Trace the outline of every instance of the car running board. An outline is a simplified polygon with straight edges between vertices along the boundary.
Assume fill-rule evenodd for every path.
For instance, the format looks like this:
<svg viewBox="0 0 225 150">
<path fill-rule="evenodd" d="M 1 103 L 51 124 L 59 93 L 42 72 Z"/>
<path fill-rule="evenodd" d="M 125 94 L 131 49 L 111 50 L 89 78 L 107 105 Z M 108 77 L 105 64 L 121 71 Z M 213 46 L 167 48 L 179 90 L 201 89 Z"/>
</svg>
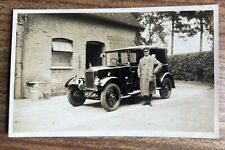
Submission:
<svg viewBox="0 0 225 150">
<path fill-rule="evenodd" d="M 120 97 L 122 98 L 128 98 L 134 95 L 137 95 L 141 93 L 140 90 L 136 90 L 132 92 L 127 94 L 128 95 L 124 95 Z M 162 88 L 160 87 L 156 87 L 156 90 L 160 90 Z"/>
<path fill-rule="evenodd" d="M 136 90 L 130 93 L 127 94 L 129 95 L 124 95 L 120 98 L 128 98 L 134 95 L 137 95 L 141 93 L 140 90 Z"/>
</svg>

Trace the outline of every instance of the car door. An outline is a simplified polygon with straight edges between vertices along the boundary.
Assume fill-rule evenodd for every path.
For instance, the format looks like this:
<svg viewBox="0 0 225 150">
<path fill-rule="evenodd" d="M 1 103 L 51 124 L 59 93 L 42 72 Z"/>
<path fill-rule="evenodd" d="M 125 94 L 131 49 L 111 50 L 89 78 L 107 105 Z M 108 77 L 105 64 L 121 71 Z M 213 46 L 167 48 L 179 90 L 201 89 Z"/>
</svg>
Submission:
<svg viewBox="0 0 225 150">
<path fill-rule="evenodd" d="M 130 69 L 130 73 L 131 71 L 130 75 L 130 79 L 132 83 L 131 84 L 133 90 L 139 90 L 140 88 L 138 75 L 137 70 L 137 66 L 131 66 Z"/>
</svg>

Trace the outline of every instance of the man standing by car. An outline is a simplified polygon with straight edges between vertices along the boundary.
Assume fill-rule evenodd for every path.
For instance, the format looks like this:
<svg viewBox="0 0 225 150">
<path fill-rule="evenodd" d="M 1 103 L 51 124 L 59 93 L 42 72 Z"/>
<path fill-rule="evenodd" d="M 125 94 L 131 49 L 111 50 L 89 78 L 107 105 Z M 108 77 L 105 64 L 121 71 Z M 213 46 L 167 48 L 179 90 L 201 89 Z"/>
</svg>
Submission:
<svg viewBox="0 0 225 150">
<path fill-rule="evenodd" d="M 140 79 L 140 85 L 141 95 L 144 96 L 144 101 L 143 105 L 148 105 L 152 106 L 151 102 L 152 98 L 152 95 L 155 91 L 156 85 L 156 79 L 155 74 L 161 70 L 162 64 L 155 58 L 151 56 L 149 52 L 149 48 L 145 48 L 143 49 L 144 57 L 140 59 L 140 61 L 138 65 L 138 76 Z"/>
</svg>

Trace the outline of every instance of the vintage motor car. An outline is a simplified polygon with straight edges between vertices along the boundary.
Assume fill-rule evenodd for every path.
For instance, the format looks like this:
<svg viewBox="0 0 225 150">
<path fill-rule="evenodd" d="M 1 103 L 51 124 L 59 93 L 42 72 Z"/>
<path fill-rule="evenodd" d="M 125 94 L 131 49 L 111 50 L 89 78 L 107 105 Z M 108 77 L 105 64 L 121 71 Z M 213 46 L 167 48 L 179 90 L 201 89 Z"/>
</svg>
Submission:
<svg viewBox="0 0 225 150">
<path fill-rule="evenodd" d="M 67 96 L 69 103 L 75 106 L 79 106 L 83 104 L 87 98 L 100 100 L 103 108 L 107 111 L 112 111 L 116 110 L 119 106 L 122 98 L 127 98 L 131 96 L 136 95 L 140 93 L 139 79 L 137 73 L 137 68 L 139 61 L 143 56 L 143 52 L 142 50 L 146 47 L 150 49 L 150 54 L 162 63 L 162 69 L 156 75 L 156 88 L 159 92 L 162 99 L 165 99 L 170 97 L 172 90 L 175 86 L 174 80 L 172 74 L 168 72 L 167 55 L 167 50 L 162 48 L 156 48 L 149 46 L 132 46 L 134 47 L 129 47 L 105 51 L 104 56 L 106 66 L 96 66 L 86 69 L 85 74 L 85 78 L 78 78 L 76 75 L 67 81 L 65 85 L 67 89 Z"/>
</svg>

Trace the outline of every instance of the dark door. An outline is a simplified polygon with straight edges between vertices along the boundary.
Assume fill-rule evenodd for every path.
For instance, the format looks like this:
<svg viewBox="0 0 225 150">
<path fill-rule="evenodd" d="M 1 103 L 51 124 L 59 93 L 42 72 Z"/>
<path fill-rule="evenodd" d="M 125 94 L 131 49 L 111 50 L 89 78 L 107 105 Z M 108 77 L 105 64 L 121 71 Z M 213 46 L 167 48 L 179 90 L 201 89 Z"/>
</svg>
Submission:
<svg viewBox="0 0 225 150">
<path fill-rule="evenodd" d="M 102 59 L 101 54 L 103 50 L 104 43 L 103 43 L 96 41 L 88 41 L 86 45 L 86 68 L 89 68 L 90 64 L 92 66 L 101 66 L 102 64 Z"/>
</svg>

